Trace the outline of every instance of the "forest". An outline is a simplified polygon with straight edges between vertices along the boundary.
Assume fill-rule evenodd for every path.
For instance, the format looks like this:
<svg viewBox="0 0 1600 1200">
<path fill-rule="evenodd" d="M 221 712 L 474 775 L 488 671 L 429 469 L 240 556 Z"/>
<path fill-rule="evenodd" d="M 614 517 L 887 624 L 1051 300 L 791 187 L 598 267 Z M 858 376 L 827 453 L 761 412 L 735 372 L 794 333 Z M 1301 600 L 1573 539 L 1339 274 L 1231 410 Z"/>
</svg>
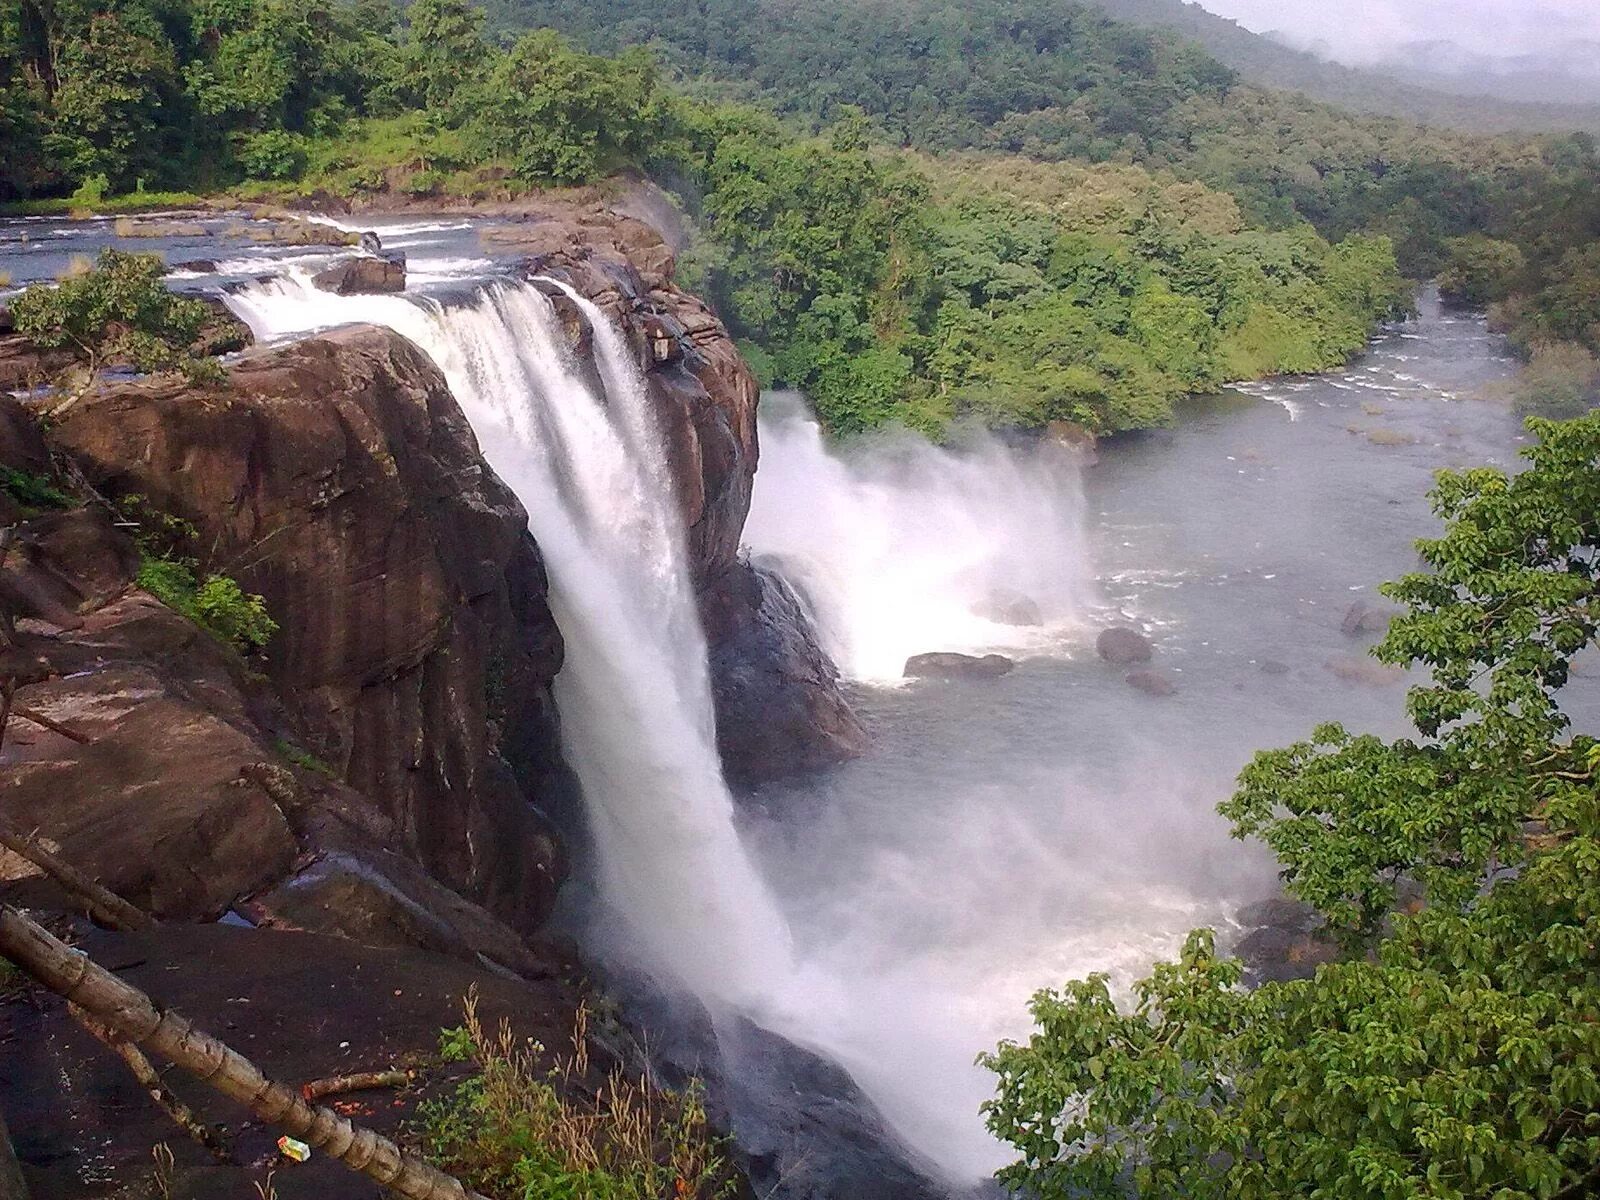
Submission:
<svg viewBox="0 0 1600 1200">
<path fill-rule="evenodd" d="M 499 180 L 521 188 L 586 183 L 622 168 L 641 169 L 674 191 L 702 231 L 686 269 L 718 304 L 767 380 L 806 388 L 838 432 L 896 420 L 931 431 L 968 414 L 999 425 L 1071 420 L 1097 432 L 1161 423 L 1176 396 L 1233 379 L 1333 366 L 1405 304 L 1398 278 L 1442 275 L 1448 296 L 1496 306 L 1496 319 L 1563 397 L 1587 398 L 1596 379 L 1600 154 L 1589 134 L 1481 137 L 1340 111 L 1304 97 L 1255 87 L 1176 33 L 1127 26 L 1079 3 L 811 0 L 778 6 L 755 0 L 499 4 L 486 15 L 461 0 L 421 0 L 404 10 L 387 0 L 130 0 L 104 5 L 5 0 L 0 9 L 0 133 L 14 151 L 0 167 L 0 199 L 74 198 L 86 207 L 126 193 L 400 190 L 419 197 Z M 1079 220 L 1084 196 L 1105 193 L 1094 221 Z"/>
</svg>

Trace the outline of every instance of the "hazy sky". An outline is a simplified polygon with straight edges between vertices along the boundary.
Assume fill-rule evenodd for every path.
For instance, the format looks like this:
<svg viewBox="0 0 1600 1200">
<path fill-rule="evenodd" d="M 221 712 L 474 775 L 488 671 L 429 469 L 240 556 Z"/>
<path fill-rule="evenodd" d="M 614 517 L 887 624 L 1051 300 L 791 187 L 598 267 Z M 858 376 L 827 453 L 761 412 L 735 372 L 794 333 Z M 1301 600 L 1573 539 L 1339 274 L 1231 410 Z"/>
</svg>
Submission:
<svg viewBox="0 0 1600 1200">
<path fill-rule="evenodd" d="M 1206 10 L 1230 17 L 1256 32 L 1280 30 L 1304 41 L 1325 40 L 1334 56 L 1349 61 L 1369 61 L 1380 56 L 1385 46 L 1407 41 L 1449 39 L 1473 51 L 1497 55 L 1551 49 L 1576 39 L 1600 40 L 1600 0 L 1198 0 Z"/>
</svg>

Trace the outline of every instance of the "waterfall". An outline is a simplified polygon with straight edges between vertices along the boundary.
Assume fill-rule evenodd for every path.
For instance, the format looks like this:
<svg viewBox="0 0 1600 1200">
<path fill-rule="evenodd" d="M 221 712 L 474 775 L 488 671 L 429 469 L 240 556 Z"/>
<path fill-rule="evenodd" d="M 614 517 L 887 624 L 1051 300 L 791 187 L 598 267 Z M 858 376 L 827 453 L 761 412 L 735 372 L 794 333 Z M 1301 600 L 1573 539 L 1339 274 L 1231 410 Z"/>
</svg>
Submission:
<svg viewBox="0 0 1600 1200">
<path fill-rule="evenodd" d="M 593 324 L 598 383 L 575 362 L 551 300 L 533 284 L 494 280 L 468 300 L 446 305 L 421 295 L 334 297 L 295 272 L 254 283 L 227 301 L 262 341 L 361 322 L 391 327 L 423 349 L 440 367 L 477 436 L 486 460 L 522 499 L 549 572 L 551 605 L 567 651 L 555 684 L 565 755 L 579 779 L 593 830 L 601 897 L 627 928 L 621 949 L 660 978 L 675 979 L 705 1003 L 715 1019 L 734 1011 L 843 1065 L 908 1143 L 963 1182 L 981 1177 L 1005 1160 L 976 1117 L 989 1085 L 938 999 L 917 993 L 915 982 L 877 977 L 877 964 L 797 963 L 788 925 L 739 837 L 715 745 L 705 642 L 694 601 L 681 520 L 662 440 L 639 370 L 615 326 L 586 299 L 564 288 Z M 763 472 L 782 469 L 783 455 L 766 457 Z"/>
<path fill-rule="evenodd" d="M 1094 601 L 1086 574 L 1080 463 L 1074 451 L 1050 441 L 1015 449 L 986 436 L 972 436 L 960 449 L 942 449 L 917 436 L 891 434 L 842 452 L 829 447 L 817 422 L 796 395 L 774 394 L 764 397 L 758 430 L 763 453 L 744 536 L 752 552 L 773 557 L 808 601 L 827 650 L 846 676 L 879 684 L 900 680 L 907 657 L 928 651 L 1050 651 L 1079 629 L 1078 615 Z"/>
<path fill-rule="evenodd" d="M 739 840 L 717 752 L 705 647 L 691 586 L 683 531 L 662 440 L 638 368 L 614 325 L 583 297 L 568 293 L 593 323 L 600 387 L 585 377 L 572 357 L 551 300 L 531 283 L 491 282 L 472 301 L 446 306 L 430 299 L 396 296 L 332 296 L 293 274 L 260 282 L 229 301 L 263 340 L 361 321 L 390 327 L 419 345 L 441 369 L 478 437 L 487 461 L 521 498 L 549 570 L 551 607 L 566 644 L 565 665 L 555 681 L 565 754 L 579 779 L 592 825 L 602 897 L 631 926 L 630 950 L 657 973 L 678 979 L 700 997 L 759 1012 L 767 1009 L 792 970 L 786 925 Z"/>
</svg>

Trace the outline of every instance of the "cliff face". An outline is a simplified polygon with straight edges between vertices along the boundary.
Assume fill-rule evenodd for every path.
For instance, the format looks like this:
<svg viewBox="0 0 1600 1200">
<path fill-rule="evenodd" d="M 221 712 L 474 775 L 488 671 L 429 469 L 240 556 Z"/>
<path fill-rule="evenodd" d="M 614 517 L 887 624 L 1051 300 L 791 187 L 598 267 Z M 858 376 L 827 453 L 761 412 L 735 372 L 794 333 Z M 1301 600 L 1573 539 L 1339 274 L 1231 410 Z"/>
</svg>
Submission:
<svg viewBox="0 0 1600 1200">
<path fill-rule="evenodd" d="M 548 911 L 562 871 L 554 842 L 534 805 L 558 780 L 549 685 L 560 664 L 561 643 L 546 605 L 543 568 L 519 502 L 482 461 L 474 438 L 436 367 L 410 343 L 386 330 L 356 328 L 247 355 L 232 368 L 228 388 L 197 390 L 176 380 L 109 384 L 74 407 L 51 435 L 99 491 L 112 497 L 143 496 L 150 507 L 190 523 L 206 562 L 262 596 L 282 627 L 267 648 L 267 668 L 286 721 L 281 737 L 323 763 L 392 821 L 402 849 L 437 879 L 524 929 L 534 929 Z M 521 789 L 498 751 L 498 732 L 507 727 L 544 754 L 527 754 Z"/>
</svg>

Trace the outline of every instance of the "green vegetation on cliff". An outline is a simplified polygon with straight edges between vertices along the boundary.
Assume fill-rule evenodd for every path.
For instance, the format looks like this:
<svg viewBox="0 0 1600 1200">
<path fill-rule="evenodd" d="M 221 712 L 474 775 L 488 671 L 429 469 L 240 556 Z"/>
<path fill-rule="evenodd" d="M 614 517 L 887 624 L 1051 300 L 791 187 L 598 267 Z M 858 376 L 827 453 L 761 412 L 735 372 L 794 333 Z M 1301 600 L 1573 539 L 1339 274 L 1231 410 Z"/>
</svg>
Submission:
<svg viewBox="0 0 1600 1200">
<path fill-rule="evenodd" d="M 988 1124 L 1020 1157 L 1002 1176 L 1042 1200 L 1081 1196 L 1283 1197 L 1475 1197 L 1524 1200 L 1592 1196 L 1600 1169 L 1600 741 L 1573 730 L 1560 701 L 1575 656 L 1595 642 L 1600 619 L 1600 415 L 1564 424 L 1535 421 L 1527 470 L 1513 477 L 1493 468 L 1441 474 L 1432 499 L 1446 533 L 1419 546 L 1428 569 L 1384 588 L 1404 608 L 1375 654 L 1431 674 L 1407 699 L 1420 738 L 1389 742 L 1324 725 L 1306 743 L 1259 754 L 1222 810 L 1240 837 L 1260 837 L 1277 854 L 1288 891 L 1320 912 L 1345 953 L 1307 979 L 1239 990 L 1240 964 L 1216 956 L 1209 931 L 1192 935 L 1178 962 L 1159 965 L 1137 988 L 1134 1008 L 1118 1008 L 1101 975 L 1035 996 L 1031 1009 L 1040 1030 L 1025 1044 L 1006 1043 L 984 1061 L 1000 1077 Z"/>
</svg>

